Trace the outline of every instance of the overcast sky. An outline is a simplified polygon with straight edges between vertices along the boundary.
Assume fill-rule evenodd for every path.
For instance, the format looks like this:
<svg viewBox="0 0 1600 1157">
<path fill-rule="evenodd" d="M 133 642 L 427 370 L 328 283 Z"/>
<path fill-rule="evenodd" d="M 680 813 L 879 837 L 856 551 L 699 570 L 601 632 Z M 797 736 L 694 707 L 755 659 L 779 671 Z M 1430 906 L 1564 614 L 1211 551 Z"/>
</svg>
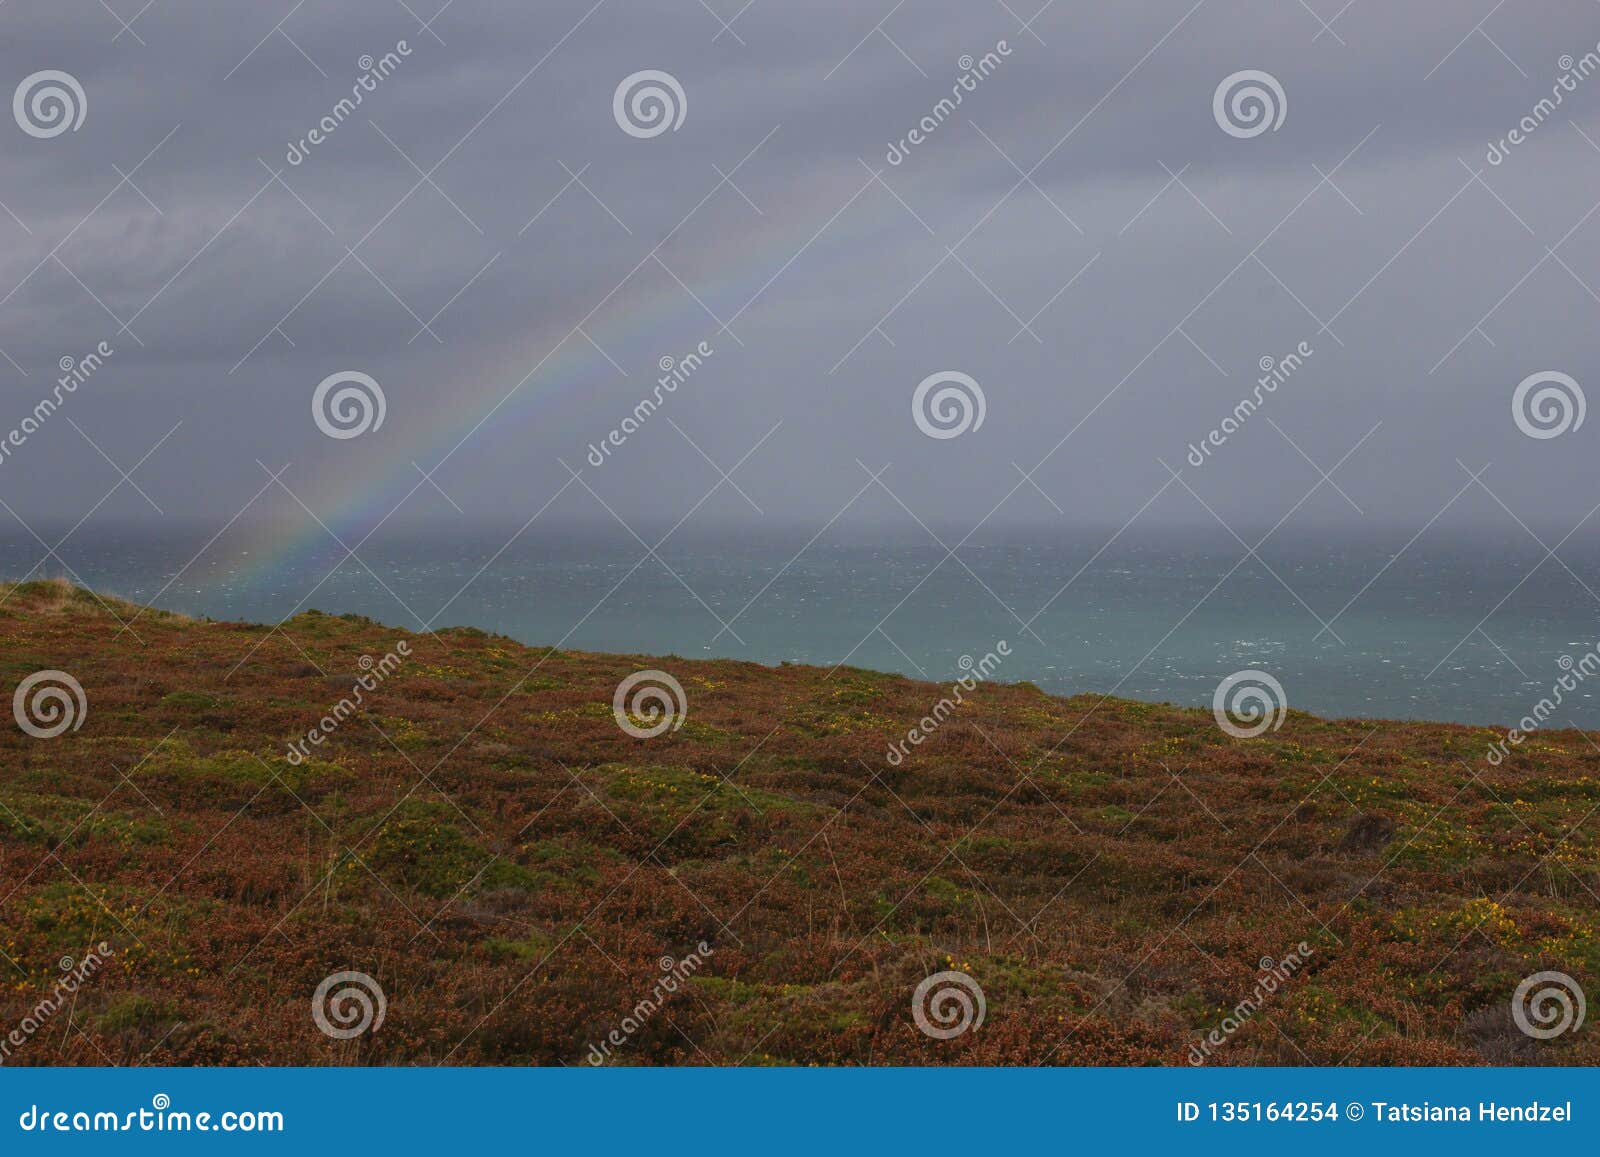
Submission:
<svg viewBox="0 0 1600 1157">
<path fill-rule="evenodd" d="M 1518 533 L 1491 497 L 1468 484 L 1472 468 L 1522 519 L 1566 533 L 1593 507 L 1600 416 L 1549 439 L 1525 435 L 1512 415 L 1517 384 L 1547 370 L 1600 389 L 1600 75 L 1577 81 L 1547 117 L 1533 108 L 1600 38 L 1600 6 L 1587 0 L 1449 2 L 1152 0 L 1112 5 L 1033 0 L 540 0 L 150 0 L 16 0 L 0 6 L 0 73 L 6 94 L 46 69 L 71 74 L 84 94 L 76 130 L 5 123 L 0 138 L 0 441 L 51 394 L 60 363 L 108 342 L 113 355 L 0 462 L 0 497 L 28 524 L 124 521 L 310 520 L 304 506 L 342 533 L 444 519 L 521 522 L 546 505 L 551 520 L 720 523 L 915 524 L 858 461 L 930 524 L 1180 524 L 1270 525 L 1294 509 L 1291 526 L 1420 527 L 1448 505 L 1443 523 Z M 317 384 L 340 371 L 370 375 L 384 394 L 384 422 L 353 438 L 326 437 L 312 417 Z M 912 417 L 917 384 L 939 372 L 968 374 L 982 392 L 984 420 L 956 437 L 927 437 Z M 618 85 L 642 69 L 670 73 L 682 90 L 681 125 L 654 135 L 630 135 L 613 112 Z M 1213 111 L 1218 84 L 1243 69 L 1269 73 L 1284 94 L 1276 128 L 1226 132 Z M 660 361 L 704 344 L 715 352 L 596 467 L 589 451 L 653 393 Z M 1185 459 L 1254 389 L 1261 363 L 1304 344 L 1313 352 L 1198 468 Z M 995 63 L 948 117 L 934 111 L 973 56 Z M 349 115 L 334 112 L 373 56 L 397 62 Z M 1541 123 L 1493 165 L 1488 148 L 1532 114 Z M 940 123 L 892 165 L 886 154 L 928 115 Z M 337 127 L 290 162 L 289 151 L 328 116 Z"/>
</svg>

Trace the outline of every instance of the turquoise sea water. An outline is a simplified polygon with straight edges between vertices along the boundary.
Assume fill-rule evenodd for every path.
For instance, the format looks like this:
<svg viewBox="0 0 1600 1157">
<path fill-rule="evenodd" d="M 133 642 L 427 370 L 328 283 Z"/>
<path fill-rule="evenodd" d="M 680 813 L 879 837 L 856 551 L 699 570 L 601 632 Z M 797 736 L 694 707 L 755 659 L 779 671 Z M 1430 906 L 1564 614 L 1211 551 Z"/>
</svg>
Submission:
<svg viewBox="0 0 1600 1157">
<path fill-rule="evenodd" d="M 995 677 L 1031 681 L 1054 693 L 1112 692 L 1134 698 L 1207 706 L 1220 679 L 1243 668 L 1265 669 L 1282 683 L 1291 707 L 1322 714 L 1503 723 L 1522 717 L 1561 674 L 1560 657 L 1580 658 L 1600 637 L 1600 545 L 1567 543 L 1558 562 L 1513 541 L 1422 540 L 1320 539 L 1278 542 L 1254 560 L 1234 542 L 1182 533 L 1126 536 L 1107 546 L 1108 533 L 992 536 L 966 544 L 953 558 L 933 541 L 852 534 L 807 541 L 811 533 L 675 534 L 655 559 L 631 536 L 528 531 L 508 544 L 509 530 L 376 535 L 350 560 L 336 544 L 286 562 L 248 553 L 224 536 L 202 553 L 208 534 L 79 531 L 42 572 L 72 573 L 91 586 L 194 615 L 273 622 L 304 608 L 359 613 L 400 627 L 473 625 L 524 641 L 586 650 L 870 667 L 947 682 L 962 674 L 961 656 L 981 657 L 1005 639 L 1011 650 Z M 0 538 L 0 576 L 16 579 L 35 567 L 44 551 L 30 536 Z M 1581 687 L 1551 726 L 1600 727 L 1600 691 Z"/>
</svg>

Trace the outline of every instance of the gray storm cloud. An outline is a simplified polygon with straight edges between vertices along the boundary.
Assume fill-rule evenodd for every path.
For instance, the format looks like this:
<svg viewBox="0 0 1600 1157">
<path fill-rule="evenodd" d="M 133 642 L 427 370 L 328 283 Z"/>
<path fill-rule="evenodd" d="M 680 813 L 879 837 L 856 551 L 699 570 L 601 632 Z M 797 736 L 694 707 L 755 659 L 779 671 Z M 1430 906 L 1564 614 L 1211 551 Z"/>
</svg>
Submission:
<svg viewBox="0 0 1600 1157">
<path fill-rule="evenodd" d="M 1528 438 L 1511 413 L 1517 383 L 1548 370 L 1600 389 L 1592 323 L 1600 303 L 1600 77 L 1577 80 L 1552 111 L 1535 111 L 1600 38 L 1600 9 L 1572 2 L 1483 15 L 1454 5 L 1220 3 L 1048 4 L 1032 19 L 1000 3 L 595 3 L 178 3 L 118 6 L 14 0 L 0 9 L 0 77 L 8 92 L 45 69 L 74 76 L 87 100 L 82 126 L 47 137 L 0 129 L 0 431 L 16 429 L 55 388 L 61 365 L 107 344 L 115 351 L 0 463 L 0 496 L 28 523 L 75 523 L 159 442 L 132 477 L 90 517 L 101 522 L 162 518 L 220 525 L 251 502 L 271 465 L 311 509 L 332 520 L 525 519 L 578 471 L 628 521 L 677 521 L 753 446 L 735 478 L 773 524 L 820 525 L 878 469 L 924 521 L 953 525 L 1177 523 L 1272 525 L 1330 472 L 1362 514 L 1326 483 L 1295 514 L 1295 525 L 1424 525 L 1487 462 L 1498 493 L 1528 521 L 1568 529 L 1590 511 L 1597 418 L 1556 438 Z M 317 383 L 342 370 L 370 374 L 387 395 L 384 426 L 356 440 L 324 437 L 309 408 Z M 945 370 L 968 374 L 984 392 L 985 422 L 957 438 L 926 438 L 910 413 L 918 382 Z M 1244 69 L 1270 73 L 1285 94 L 1282 125 L 1253 137 L 1225 133 L 1212 113 L 1218 83 Z M 646 69 L 670 74 L 683 89 L 682 125 L 652 135 L 625 132 L 614 114 L 617 85 Z M 656 392 L 661 364 L 703 344 L 717 351 L 595 469 L 585 454 Z M 703 526 L 758 517 L 726 486 L 694 515 Z M 614 516 L 581 487 L 569 487 L 554 512 L 609 527 Z M 848 517 L 915 525 L 876 493 Z M 1475 493 L 1447 517 L 1510 524 Z M 1291 377 L 1262 389 L 1263 365 L 1305 348 Z M 996 65 L 968 89 L 960 78 L 1003 41 Z M 281 492 L 249 510 L 305 518 Z M 368 88 L 359 80 L 391 52 L 397 64 Z M 1229 420 L 1232 427 L 1194 465 L 1190 453 Z M 464 513 L 418 483 L 414 460 Z M 1489 155 L 1515 129 L 1523 142 Z"/>
</svg>

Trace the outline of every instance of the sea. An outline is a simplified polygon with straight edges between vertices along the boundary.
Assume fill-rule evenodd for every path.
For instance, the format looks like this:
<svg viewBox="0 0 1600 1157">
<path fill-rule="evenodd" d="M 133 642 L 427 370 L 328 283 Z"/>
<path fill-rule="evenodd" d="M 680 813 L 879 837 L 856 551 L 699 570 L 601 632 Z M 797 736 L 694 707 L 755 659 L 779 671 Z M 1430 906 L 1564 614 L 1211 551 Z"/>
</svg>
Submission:
<svg viewBox="0 0 1600 1157">
<path fill-rule="evenodd" d="M 1520 719 L 1600 642 L 1600 541 L 1566 541 L 1553 556 L 1529 539 L 1347 535 L 1276 536 L 1255 555 L 1228 536 L 1187 531 L 1000 531 L 962 541 L 960 534 L 753 529 L 675 532 L 656 550 L 653 535 L 566 528 L 383 529 L 366 539 L 275 535 L 270 527 L 213 538 L 215 528 L 78 529 L 50 556 L 46 531 L 0 535 L 0 578 L 57 575 L 139 602 L 217 619 L 274 623 L 307 609 L 360 614 L 403 629 L 475 626 L 528 644 L 591 651 L 869 668 L 948 684 L 993 651 L 993 679 L 1030 682 L 1055 695 L 1099 694 L 1209 708 L 1222 681 L 1241 671 L 1263 671 L 1276 680 L 1289 707 L 1326 716 L 1438 720 L 1504 727 Z M 1550 727 L 1600 728 L 1600 682 L 1567 691 Z"/>
</svg>

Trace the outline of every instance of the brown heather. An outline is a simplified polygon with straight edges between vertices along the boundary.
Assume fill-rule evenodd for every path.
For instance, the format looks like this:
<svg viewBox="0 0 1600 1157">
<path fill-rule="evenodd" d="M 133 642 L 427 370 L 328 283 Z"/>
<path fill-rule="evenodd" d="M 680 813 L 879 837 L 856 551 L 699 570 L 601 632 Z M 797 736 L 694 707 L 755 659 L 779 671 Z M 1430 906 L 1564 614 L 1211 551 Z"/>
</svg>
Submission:
<svg viewBox="0 0 1600 1157">
<path fill-rule="evenodd" d="M 1029 685 L 988 684 L 897 768 L 883 755 L 947 690 L 871 671 L 544 651 L 470 629 L 414 636 L 361 619 L 304 613 L 276 630 L 144 611 L 54 582 L 0 589 L 0 691 L 43 667 L 70 671 L 89 695 L 83 728 L 53 740 L 30 739 L 5 716 L 0 749 L 0 1034 L 17 1025 L 56 981 L 59 961 L 106 939 L 116 955 L 10 1064 L 575 1064 L 656 985 L 662 957 L 682 958 L 705 940 L 714 954 L 615 1055 L 612 1064 L 1184 1064 L 1190 1044 L 1254 991 L 1261 961 L 1310 945 L 1310 959 L 1212 1058 L 1217 1064 L 1600 1064 L 1600 1025 L 1536 1043 L 1513 1027 L 1507 1002 L 1522 976 L 1559 968 L 1600 994 L 1595 807 L 1600 804 L 1600 750 L 1578 731 L 1542 732 L 1491 769 L 1485 728 L 1289 717 L 1280 731 L 1247 742 L 1223 735 L 1207 712 L 1093 697 L 1051 698 Z M 645 742 L 628 737 L 612 718 L 611 695 L 623 677 L 646 666 L 673 672 L 689 697 L 684 727 Z M 376 976 L 389 1000 L 382 1029 L 342 1043 L 317 1031 L 309 999 L 323 977 L 348 968 Z M 949 1042 L 924 1037 L 909 1015 L 912 988 L 943 968 L 968 971 L 987 994 L 987 1022 Z M 301 766 L 284 752 L 350 691 L 362 655 L 378 659 L 404 638 L 413 655 Z"/>
</svg>

